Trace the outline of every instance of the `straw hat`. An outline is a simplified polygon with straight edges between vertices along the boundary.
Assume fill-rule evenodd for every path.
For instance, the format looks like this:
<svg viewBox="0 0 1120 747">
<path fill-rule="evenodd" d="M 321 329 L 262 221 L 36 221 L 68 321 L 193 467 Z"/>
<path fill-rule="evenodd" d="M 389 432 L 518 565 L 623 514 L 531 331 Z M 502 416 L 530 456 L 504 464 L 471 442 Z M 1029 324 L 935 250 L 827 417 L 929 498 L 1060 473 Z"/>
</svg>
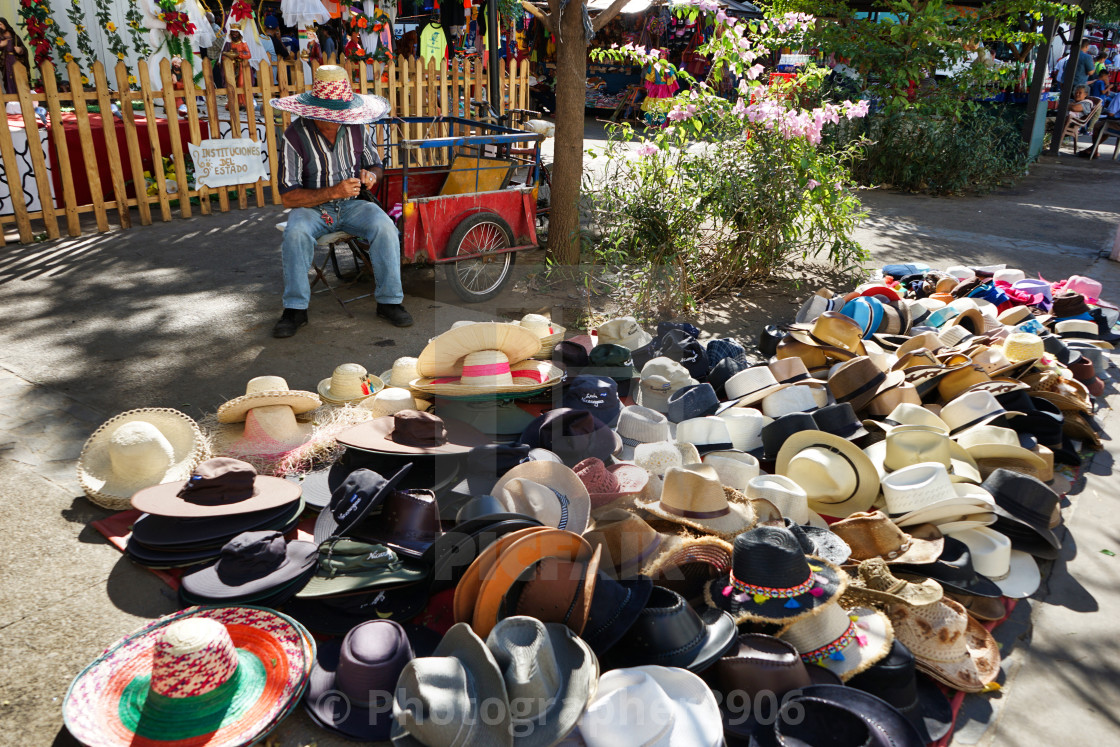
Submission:
<svg viewBox="0 0 1120 747">
<path fill-rule="evenodd" d="M 532 332 L 540 339 L 540 348 L 534 356 L 540 358 L 550 358 L 554 345 L 564 339 L 567 329 L 539 314 L 529 313 L 524 315 L 522 319 L 514 323 Z"/>
<path fill-rule="evenodd" d="M 758 475 L 748 482 L 746 493 L 751 500 L 765 500 L 777 508 L 781 515 L 800 525 L 806 525 L 821 528 L 827 528 L 827 524 L 819 514 L 809 509 L 807 495 L 804 489 L 790 478 L 782 475 Z"/>
<path fill-rule="evenodd" d="M 408 389 L 411 381 L 421 377 L 417 367 L 418 359 L 413 357 L 400 357 L 395 360 L 391 369 L 384 372 L 379 377 L 387 387 L 392 387 Z"/>
<path fill-rule="evenodd" d="M 952 481 L 979 483 L 981 479 L 979 469 L 973 456 L 960 444 L 952 440 L 946 432 L 937 427 L 918 425 L 900 425 L 891 429 L 884 440 L 871 445 L 863 451 L 875 465 L 881 478 L 890 472 L 911 465 L 924 462 L 937 462 L 948 468 Z"/>
<path fill-rule="evenodd" d="M 901 403 L 892 410 L 883 421 L 867 420 L 864 426 L 877 428 L 887 433 L 900 426 L 907 425 L 921 426 L 941 431 L 948 435 L 949 427 L 938 415 L 928 408 L 910 403 Z"/>
<path fill-rule="evenodd" d="M 181 744 L 189 742 L 221 746 L 251 744 L 264 736 L 298 704 L 313 661 L 314 646 L 307 631 L 289 618 L 271 610 L 249 607 L 194 608 L 158 619 L 112 645 L 72 682 L 63 703 L 64 723 L 72 735 L 83 744 Z"/>
<path fill-rule="evenodd" d="M 363 400 L 371 396 L 385 387 L 384 382 L 378 377 L 370 376 L 364 367 L 356 363 L 347 363 L 336 367 L 331 377 L 321 380 L 318 386 L 318 394 L 323 401 L 333 405 L 339 405 Z"/>
<path fill-rule="evenodd" d="M 744 493 L 748 493 L 748 484 L 760 474 L 760 466 L 758 460 L 750 454 L 733 450 L 712 451 L 703 456 L 702 462 L 714 468 L 722 484 Z"/>
<path fill-rule="evenodd" d="M 663 519 L 686 526 L 727 539 L 733 538 L 753 526 L 756 518 L 754 508 L 744 494 L 720 483 L 718 473 L 710 466 L 702 464 L 688 464 L 681 467 L 669 467 L 665 474 L 660 498 L 650 501 L 637 500 L 637 506 Z"/>
<path fill-rule="evenodd" d="M 391 416 L 400 411 L 414 409 L 418 410 L 427 408 L 428 403 L 424 402 L 424 408 L 418 407 L 418 403 L 407 388 L 391 387 L 386 387 L 369 397 L 362 400 L 359 406 L 372 412 L 373 419 Z"/>
<path fill-rule="evenodd" d="M 804 489 L 808 497 L 809 508 L 826 516 L 841 518 L 855 512 L 868 510 L 879 493 L 879 477 L 873 462 L 849 440 L 821 431 L 801 431 L 790 436 L 781 447 L 775 463 L 775 474 L 788 476 Z"/>
<path fill-rule="evenodd" d="M 507 393 L 530 393 L 556 385 L 563 379 L 564 372 L 549 361 L 524 360 L 514 363 L 501 351 L 488 349 L 469 353 L 463 357 L 459 377 L 422 378 L 412 381 L 410 385 L 413 390 L 448 398 Z"/>
<path fill-rule="evenodd" d="M 900 526 L 907 527 L 925 523 L 931 523 L 943 528 L 945 532 L 952 531 L 945 523 L 973 514 L 994 512 L 995 506 L 991 496 L 985 489 L 966 483 L 952 483 L 944 465 L 934 462 L 925 462 L 902 468 L 883 477 L 882 486 L 886 509 L 892 520 Z"/>
<path fill-rule="evenodd" d="M 762 447 L 761 435 L 763 427 L 772 421 L 756 409 L 748 408 L 732 408 L 716 415 L 725 421 L 733 448 L 746 452 L 753 452 Z"/>
<path fill-rule="evenodd" d="M 1008 360 L 1014 363 L 1029 361 L 1037 361 L 1045 355 L 1045 345 L 1039 336 L 1026 332 L 1015 332 L 1008 335 L 1003 344 L 1003 351 Z"/>
<path fill-rule="evenodd" d="M 1020 464 L 1028 468 L 1031 474 L 1037 474 L 1045 470 L 1046 464 L 1042 457 L 1022 445 L 1016 432 L 1010 429 L 991 425 L 972 428 L 960 435 L 957 439 L 958 444 L 965 449 L 972 458 L 978 461 L 995 459 Z"/>
<path fill-rule="evenodd" d="M 1011 539 L 987 526 L 953 533 L 953 537 L 967 545 L 976 571 L 996 584 L 1004 596 L 1011 598 L 1027 598 L 1037 590 L 1041 582 L 1040 570 L 1034 558 L 1026 552 L 1012 549 Z"/>
<path fill-rule="evenodd" d="M 505 473 L 494 486 L 491 492 L 509 511 L 526 515 L 536 518 L 546 525 L 563 529 L 579 534 L 586 530 L 590 518 L 591 502 L 589 490 L 572 469 L 561 463 L 549 461 L 531 461 L 517 465 Z"/>
<path fill-rule="evenodd" d="M 821 666 L 831 671 L 844 681 L 874 665 L 889 653 L 894 637 L 891 622 L 884 614 L 873 609 L 861 607 L 846 610 L 835 601 L 822 607 L 820 613 L 797 620 L 781 630 L 777 637 L 792 644 L 806 663 Z"/>
<path fill-rule="evenodd" d="M 374 122 L 386 116 L 391 110 L 390 102 L 379 96 L 355 93 L 346 70 L 339 66 L 322 64 L 315 72 L 312 90 L 300 94 L 270 100 L 270 105 L 274 108 L 292 112 L 304 118 L 347 124 L 365 124 Z"/>
<path fill-rule="evenodd" d="M 468 324 L 455 327 L 432 339 L 417 358 L 417 371 L 422 378 L 458 377 L 463 375 L 464 358 L 471 354 L 486 351 L 495 351 L 503 356 L 506 364 L 511 366 L 526 360 L 540 349 L 540 339 L 529 330 L 515 324 L 486 322 Z M 500 360 L 495 356 L 488 356 L 496 362 Z"/>
<path fill-rule="evenodd" d="M 597 508 L 625 498 L 631 498 L 641 494 L 650 480 L 650 475 L 645 469 L 629 463 L 620 463 L 607 467 L 600 458 L 590 457 L 574 465 L 573 470 L 588 490 L 592 507 Z"/>
<path fill-rule="evenodd" d="M 601 568 L 610 572 L 611 568 L 622 579 L 637 574 L 642 567 L 657 556 L 658 550 L 667 539 L 635 513 L 621 508 L 613 508 L 596 515 L 593 525 L 583 535 L 593 548 L 602 548 Z"/>
<path fill-rule="evenodd" d="M 822 313 L 811 325 L 796 325 L 790 335 L 796 340 L 810 345 L 835 349 L 847 354 L 862 355 L 866 353 L 862 339 L 864 330 L 848 316 L 835 311 Z M 841 361 L 849 355 L 841 355 Z"/>
<path fill-rule="evenodd" d="M 184 414 L 172 409 L 145 408 L 129 411 L 116 416 L 100 426 L 87 440 L 79 457 L 77 469 L 79 483 L 89 499 L 97 505 L 114 510 L 124 510 L 131 507 L 130 498 L 138 490 L 158 484 L 188 479 L 196 465 L 208 455 L 208 445 L 196 422 Z"/>
<path fill-rule="evenodd" d="M 978 621 L 971 619 L 960 604 L 944 597 L 940 602 L 920 607 L 893 605 L 889 611 L 896 635 L 913 653 L 918 668 L 940 682 L 965 692 L 978 692 L 998 676 L 1001 659 L 998 646 L 988 631 Z"/>
<path fill-rule="evenodd" d="M 944 597 L 944 591 L 940 584 L 932 579 L 925 579 L 919 582 L 900 579 L 892 574 L 886 560 L 876 557 L 859 562 L 857 576 L 851 580 L 841 601 L 843 603 L 865 604 L 884 607 L 893 604 L 903 604 L 911 606 L 921 606 L 938 602 Z"/>
<path fill-rule="evenodd" d="M 287 406 L 293 415 L 307 412 L 319 407 L 322 403 L 317 395 L 311 392 L 298 390 L 290 390 L 284 378 L 277 376 L 260 376 L 252 379 L 246 384 L 246 394 L 228 401 L 218 407 L 217 418 L 220 423 L 233 423 L 245 421 L 251 410 L 272 406 Z"/>
</svg>

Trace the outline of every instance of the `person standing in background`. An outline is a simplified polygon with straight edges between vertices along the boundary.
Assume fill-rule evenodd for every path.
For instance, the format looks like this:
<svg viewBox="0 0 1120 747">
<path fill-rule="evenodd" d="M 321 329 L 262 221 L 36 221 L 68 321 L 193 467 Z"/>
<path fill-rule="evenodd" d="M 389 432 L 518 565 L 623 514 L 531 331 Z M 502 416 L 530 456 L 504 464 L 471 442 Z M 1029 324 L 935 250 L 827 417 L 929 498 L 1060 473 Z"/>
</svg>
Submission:
<svg viewBox="0 0 1120 747">
<path fill-rule="evenodd" d="M 221 87 L 223 83 L 222 67 L 220 63 L 221 57 L 225 42 L 225 36 L 221 26 L 216 21 L 212 12 L 206 12 L 206 20 L 210 24 L 215 36 L 215 41 L 206 50 L 206 56 L 212 69 L 212 77 L 215 87 Z"/>
<path fill-rule="evenodd" d="M 29 66 L 27 49 L 21 39 L 6 18 L 0 18 L 0 73 L 2 77 L 0 81 L 4 93 L 13 94 L 17 93 L 15 81 L 15 64 L 20 61 L 25 67 Z"/>
</svg>

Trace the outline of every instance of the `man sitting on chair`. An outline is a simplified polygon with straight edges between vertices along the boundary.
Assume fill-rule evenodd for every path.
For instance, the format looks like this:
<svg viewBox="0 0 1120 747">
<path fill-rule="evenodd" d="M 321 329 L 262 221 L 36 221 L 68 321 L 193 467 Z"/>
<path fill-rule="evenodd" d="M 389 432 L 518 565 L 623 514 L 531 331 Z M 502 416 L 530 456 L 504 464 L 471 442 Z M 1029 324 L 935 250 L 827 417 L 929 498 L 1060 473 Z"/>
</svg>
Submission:
<svg viewBox="0 0 1120 747">
<path fill-rule="evenodd" d="M 279 189 L 283 205 L 290 209 L 282 247 L 284 288 L 282 316 L 273 328 L 273 337 L 291 337 L 308 322 L 307 310 L 311 294 L 308 273 L 313 262 L 317 238 L 340 230 L 369 242 L 369 254 L 374 271 L 377 315 L 400 327 L 410 326 L 414 321 L 404 307 L 400 273 L 400 248 L 396 225 L 376 203 L 357 199 L 362 187 L 372 190 L 384 174 L 368 124 L 387 115 L 391 106 L 378 96 L 355 94 L 344 69 L 335 65 L 318 67 L 311 92 L 272 100 L 271 106 L 300 115 L 284 133 L 279 156 Z"/>
</svg>

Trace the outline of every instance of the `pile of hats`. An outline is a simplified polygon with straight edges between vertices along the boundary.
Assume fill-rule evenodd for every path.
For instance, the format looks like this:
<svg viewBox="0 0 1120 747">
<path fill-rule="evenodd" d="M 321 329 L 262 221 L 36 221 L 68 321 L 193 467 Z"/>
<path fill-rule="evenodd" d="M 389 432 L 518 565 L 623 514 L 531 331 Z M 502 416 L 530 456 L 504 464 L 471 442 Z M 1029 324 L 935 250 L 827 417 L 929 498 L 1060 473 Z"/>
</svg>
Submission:
<svg viewBox="0 0 1120 747">
<path fill-rule="evenodd" d="M 1046 483 L 1096 438 L 1092 403 L 1107 379 L 1115 311 L 1083 277 L 1042 284 L 1005 268 L 951 268 L 946 274 L 907 265 L 847 294 L 815 293 L 792 321 L 769 326 L 758 345 L 765 362 L 734 339 L 711 339 L 689 322 L 660 323 L 653 335 L 631 317 L 612 319 L 583 338 L 530 315 L 516 323 L 460 323 L 376 378 L 356 364 L 341 365 L 312 398 L 366 416 L 335 433 L 330 462 L 287 480 L 259 474 L 242 461 L 208 456 L 184 415 L 162 415 L 152 428 L 105 424 L 83 458 L 83 483 L 99 495 L 126 496 L 139 511 L 127 553 L 145 565 L 184 568 L 182 602 L 277 607 L 285 624 L 333 637 L 318 648 L 304 706 L 317 725 L 350 738 L 410 745 L 481 744 L 925 744 L 945 737 L 953 721 L 946 690 L 983 692 L 1000 674 L 1000 652 L 988 629 L 1041 584 L 1037 559 L 1055 559 L 1063 544 L 1059 494 Z M 107 708 L 120 744 L 160 720 L 168 705 L 125 682 L 130 709 L 116 709 L 121 690 L 94 698 L 86 672 L 75 682 L 66 724 L 82 738 Z M 312 402 L 266 381 L 268 394 L 248 395 L 291 413 Z M 292 530 L 304 506 L 319 514 L 298 534 Z M 241 730 L 219 744 L 248 744 Z M 226 411 L 257 412 L 244 401 Z"/>
</svg>

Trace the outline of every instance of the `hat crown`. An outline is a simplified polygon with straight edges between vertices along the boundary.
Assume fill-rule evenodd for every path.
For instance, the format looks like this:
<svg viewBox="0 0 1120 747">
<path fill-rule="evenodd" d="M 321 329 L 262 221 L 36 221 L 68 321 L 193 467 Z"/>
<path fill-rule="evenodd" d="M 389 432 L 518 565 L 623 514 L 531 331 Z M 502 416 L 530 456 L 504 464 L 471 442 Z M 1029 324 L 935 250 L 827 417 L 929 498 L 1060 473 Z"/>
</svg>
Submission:
<svg viewBox="0 0 1120 747">
<path fill-rule="evenodd" d="M 701 383 L 683 387 L 670 394 L 668 405 L 668 419 L 677 423 L 689 419 L 714 414 L 719 405 L 719 400 L 711 384 L 707 383 Z"/>
<path fill-rule="evenodd" d="M 884 463 L 887 469 L 893 471 L 916 463 L 927 462 L 938 462 L 947 468 L 951 467 L 951 440 L 947 433 L 935 428 L 908 425 L 895 427 L 886 437 L 886 447 Z"/>
<path fill-rule="evenodd" d="M 676 714 L 681 707 L 643 667 L 613 670 L 603 674 L 599 686 L 599 693 L 588 709 L 581 722 L 581 734 L 589 747 L 614 747 L 623 742 L 635 745 L 662 745 L 672 732 Z M 650 714 L 657 714 L 659 718 L 652 718 Z"/>
<path fill-rule="evenodd" d="M 152 691 L 169 698 L 184 698 L 204 695 L 215 690 L 227 682 L 235 674 L 238 664 L 238 656 L 228 631 L 222 623 L 209 618 L 194 617 L 168 624 L 160 634 L 154 647 L 150 685 Z"/>
<path fill-rule="evenodd" d="M 859 324 L 848 316 L 836 311 L 828 311 L 821 314 L 814 322 L 810 332 L 811 337 L 825 344 L 854 352 L 860 348 L 863 331 Z"/>
<path fill-rule="evenodd" d="M 660 545 L 662 538 L 645 520 L 635 514 L 623 509 L 611 509 L 598 517 L 593 528 L 585 533 L 584 537 L 594 549 L 601 546 L 603 566 L 613 565 L 620 572 L 632 571 L 635 565 L 647 559 L 656 548 Z"/>
<path fill-rule="evenodd" d="M 816 614 L 796 621 L 778 635 L 781 639 L 789 642 L 801 653 L 816 651 L 842 638 L 852 622 L 846 610 L 835 601 L 822 606 Z"/>
<path fill-rule="evenodd" d="M 398 623 L 387 620 L 372 620 L 360 624 L 351 629 L 343 639 L 336 675 L 335 688 L 344 694 L 353 705 L 366 706 L 383 703 L 391 698 L 400 674 L 404 667 L 413 657 L 413 651 L 403 629 Z"/>
<path fill-rule="evenodd" d="M 635 447 L 634 460 L 635 464 L 645 469 L 652 475 L 658 477 L 664 477 L 669 468 L 682 466 L 684 463 L 680 451 L 672 442 L 666 441 L 648 443 L 640 443 Z"/>
<path fill-rule="evenodd" d="M 243 461 L 226 457 L 219 457 L 202 462 L 197 466 L 179 494 L 185 501 L 201 505 L 224 505 L 241 501 L 252 497 L 254 484 L 257 473 L 252 465 Z"/>
<path fill-rule="evenodd" d="M 676 436 L 677 441 L 702 446 L 720 444 L 730 445 L 731 439 L 726 423 L 723 419 L 713 416 L 696 417 L 678 423 Z"/>
<path fill-rule="evenodd" d="M 281 533 L 276 531 L 259 531 L 255 532 L 244 532 L 226 543 L 221 550 L 221 565 L 227 568 L 231 566 L 242 574 L 246 571 L 258 572 L 262 576 L 279 567 L 286 559 L 286 541 Z"/>
<path fill-rule="evenodd" d="M 350 399 L 362 396 L 361 382 L 368 374 L 367 370 L 358 363 L 344 363 L 335 368 L 332 374 L 329 387 L 329 392 L 332 396 L 342 399 Z"/>
<path fill-rule="evenodd" d="M 511 703 L 521 704 L 510 711 L 515 723 L 532 724 L 540 713 L 544 712 L 560 692 L 563 678 L 550 635 L 550 627 L 553 634 L 570 634 L 568 628 L 557 623 L 547 624 L 533 617 L 515 616 L 501 620 L 490 633 L 487 644 L 502 673 Z"/>
<path fill-rule="evenodd" d="M 786 473 L 797 476 L 796 482 L 803 488 L 810 499 L 824 503 L 843 503 L 858 492 L 860 477 L 858 469 L 848 456 L 829 446 L 810 445 L 790 458 Z"/>
<path fill-rule="evenodd" d="M 372 397 L 364 401 L 361 406 L 374 412 L 373 417 L 386 417 L 405 410 L 415 409 L 415 401 L 409 389 L 390 386 L 379 391 Z"/>
<path fill-rule="evenodd" d="M 942 430 L 948 435 L 949 430 L 947 424 L 936 414 L 922 406 L 911 403 L 901 403 L 892 410 L 887 418 L 887 422 L 898 425 L 911 425 Z"/>
<path fill-rule="evenodd" d="M 636 405 L 626 407 L 621 410 L 616 428 L 616 432 L 626 445 L 636 446 L 640 444 L 661 441 L 666 441 L 670 439 L 670 429 L 668 420 L 663 414 L 652 409 Z"/>
<path fill-rule="evenodd" d="M 968 546 L 974 568 L 976 572 L 994 581 L 1003 580 L 1009 574 L 1012 548 L 1010 538 L 987 527 L 972 529 L 954 532 L 954 537 Z"/>
<path fill-rule="evenodd" d="M 123 424 L 113 431 L 107 447 L 111 468 L 115 474 L 139 480 L 146 480 L 165 474 L 167 470 L 175 461 L 173 445 L 154 424 L 142 421 L 131 421 Z"/>
<path fill-rule="evenodd" d="M 716 470 L 708 465 L 700 464 L 688 464 L 681 467 L 671 467 L 665 472 L 661 501 L 663 507 L 692 513 L 697 512 L 709 515 L 722 515 L 728 512 L 728 501 Z"/>
<path fill-rule="evenodd" d="M 392 549 L 380 544 L 372 544 L 344 538 L 334 537 L 324 542 L 319 549 L 319 574 L 329 578 L 339 575 L 368 573 L 378 569 L 392 570 L 400 566 L 397 554 Z"/>
<path fill-rule="evenodd" d="M 618 479 L 612 472 L 608 470 L 601 459 L 595 457 L 591 457 L 576 464 L 573 469 L 576 474 L 592 494 L 602 494 L 619 492 L 620 486 Z"/>
<path fill-rule="evenodd" d="M 733 543 L 732 574 L 740 582 L 754 586 L 784 589 L 794 588 L 809 579 L 811 572 L 808 561 L 796 537 L 787 528 L 762 526 L 740 534 Z"/>
<path fill-rule="evenodd" d="M 890 616 L 897 635 L 917 659 L 938 662 L 957 662 L 968 656 L 967 637 L 968 618 L 964 608 L 951 599 L 944 598 L 937 603 L 915 607 L 908 607 L 904 605 L 893 605 L 890 610 Z"/>
<path fill-rule="evenodd" d="M 954 433 L 990 416 L 1001 414 L 1005 412 L 991 392 L 980 390 L 968 391 L 956 397 L 943 407 L 940 415 L 942 419 L 950 428 L 950 433 Z"/>
<path fill-rule="evenodd" d="M 880 511 L 855 513 L 831 526 L 831 530 L 847 543 L 851 549 L 851 558 L 858 561 L 879 557 L 893 559 L 909 550 L 911 537 L 892 522 Z"/>
<path fill-rule="evenodd" d="M 746 492 L 751 481 L 759 475 L 760 467 L 757 459 L 750 455 L 733 452 L 717 452 L 704 457 L 703 462 L 714 469 L 721 484 L 731 487 L 742 492 Z"/>
<path fill-rule="evenodd" d="M 524 327 L 540 337 L 545 337 L 552 333 L 552 328 L 550 320 L 539 314 L 530 313 L 524 315 L 520 321 L 520 326 Z"/>
<path fill-rule="evenodd" d="M 414 357 L 402 357 L 395 360 L 391 369 L 390 384 L 393 387 L 398 387 L 407 388 L 410 382 L 420 377 L 418 369 L 418 359 Z"/>
<path fill-rule="evenodd" d="M 795 412 L 805 412 L 816 409 L 818 405 L 813 388 L 806 386 L 795 385 L 777 391 L 769 395 L 762 400 L 762 411 L 765 417 L 775 418 Z"/>
<path fill-rule="evenodd" d="M 750 498 L 766 500 L 775 506 L 783 516 L 800 525 L 808 522 L 809 518 L 807 495 L 804 489 L 790 478 L 783 475 L 759 475 L 749 482 L 747 493 Z"/>
<path fill-rule="evenodd" d="M 730 408 L 716 416 L 724 420 L 730 436 L 733 447 L 743 451 L 751 451 L 762 445 L 761 433 L 767 422 L 766 417 L 757 410 L 749 408 Z"/>
<path fill-rule="evenodd" d="M 503 486 L 498 497 L 509 511 L 526 515 L 540 520 L 543 524 L 561 529 L 567 529 L 569 498 L 552 487 L 525 478 L 515 477 Z"/>
<path fill-rule="evenodd" d="M 858 569 L 859 578 L 863 586 L 869 589 L 886 593 L 894 593 L 907 583 L 893 575 L 885 559 L 881 557 L 871 557 L 860 562 Z"/>
<path fill-rule="evenodd" d="M 395 721 L 410 735 L 414 737 L 422 744 L 446 744 L 466 747 L 478 723 L 478 712 L 472 705 L 472 699 L 484 695 L 476 690 L 474 681 L 460 659 L 452 656 L 433 656 L 413 659 L 403 669 L 397 684 L 393 713 Z M 501 696 L 503 711 L 507 706 L 503 692 L 487 694 L 487 696 Z"/>
<path fill-rule="evenodd" d="M 321 65 L 315 73 L 312 89 L 312 95 L 316 98 L 331 101 L 348 102 L 353 99 L 354 92 L 344 68 L 333 65 Z"/>
<path fill-rule="evenodd" d="M 469 353 L 463 358 L 460 383 L 481 386 L 507 386 L 513 384 L 513 378 L 508 357 L 499 350 L 482 350 Z"/>
<path fill-rule="evenodd" d="M 972 428 L 960 435 L 956 441 L 966 449 L 981 445 L 1020 446 L 1020 441 L 1015 431 L 1011 429 L 997 426 L 986 425 Z"/>
<path fill-rule="evenodd" d="M 724 386 L 729 399 L 737 399 L 779 384 L 773 373 L 767 365 L 755 365 L 747 368 L 728 379 Z"/>
<path fill-rule="evenodd" d="M 285 379 L 279 376 L 266 375 L 255 377 L 249 380 L 246 385 L 246 395 L 263 392 L 276 391 L 289 391 L 289 386 Z"/>
<path fill-rule="evenodd" d="M 752 697 L 763 692 L 771 692 L 779 697 L 792 690 L 797 690 L 813 683 L 796 649 L 788 642 L 768 635 L 756 634 L 745 634 L 740 636 L 737 651 L 720 659 L 715 666 L 715 680 L 718 688 L 726 695 L 732 692 L 741 691 Z"/>
</svg>

